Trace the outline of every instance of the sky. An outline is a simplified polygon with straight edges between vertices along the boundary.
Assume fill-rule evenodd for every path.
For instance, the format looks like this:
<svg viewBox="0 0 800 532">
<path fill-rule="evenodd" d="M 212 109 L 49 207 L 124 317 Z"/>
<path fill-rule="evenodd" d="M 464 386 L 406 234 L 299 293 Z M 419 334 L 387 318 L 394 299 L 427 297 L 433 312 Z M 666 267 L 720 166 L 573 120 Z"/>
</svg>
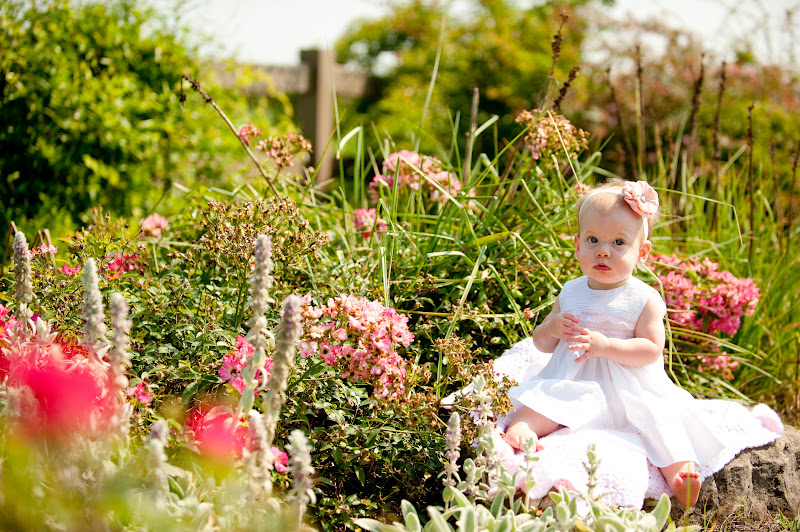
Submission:
<svg viewBox="0 0 800 532">
<path fill-rule="evenodd" d="M 188 24 L 202 44 L 200 52 L 210 56 L 234 57 L 241 61 L 259 64 L 282 65 L 298 64 L 301 49 L 332 47 L 350 23 L 361 18 L 378 18 L 388 13 L 387 0 L 161 0 L 161 2 L 179 2 L 184 23 Z M 788 50 L 798 50 L 797 43 L 790 47 L 791 31 L 787 30 L 786 11 L 794 10 L 796 26 L 800 21 L 800 0 L 617 0 L 609 11 L 616 19 L 631 16 L 638 19 L 655 16 L 668 25 L 687 29 L 700 35 L 708 49 L 723 55 L 737 39 L 750 38 L 759 59 L 796 66 L 800 54 Z M 523 5 L 536 0 L 515 0 Z M 461 0 L 452 0 L 457 7 Z"/>
</svg>

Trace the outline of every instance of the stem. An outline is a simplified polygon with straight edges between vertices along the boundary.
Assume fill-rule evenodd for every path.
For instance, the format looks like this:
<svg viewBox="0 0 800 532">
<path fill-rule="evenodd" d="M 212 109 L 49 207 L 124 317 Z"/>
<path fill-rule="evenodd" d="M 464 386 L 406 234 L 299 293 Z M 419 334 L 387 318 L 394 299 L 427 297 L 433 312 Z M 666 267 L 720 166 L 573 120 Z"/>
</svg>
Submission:
<svg viewBox="0 0 800 532">
<path fill-rule="evenodd" d="M 471 110 L 471 116 L 469 130 L 467 133 L 467 145 L 466 156 L 464 162 L 464 168 L 462 178 L 463 185 L 468 187 L 471 168 L 471 161 L 474 142 L 474 137 L 477 126 L 477 118 L 479 99 L 479 90 L 477 86 L 473 88 L 473 96 Z"/>
<path fill-rule="evenodd" d="M 632 175 L 635 179 L 639 178 L 635 161 L 636 159 L 635 153 L 624 123 L 622 114 L 621 103 L 619 99 L 614 85 L 611 79 L 609 68 L 606 73 L 607 82 L 610 89 L 611 97 L 616 111 L 616 115 L 626 154 L 626 158 L 630 165 L 632 171 Z"/>
<path fill-rule="evenodd" d="M 273 193 L 276 197 L 280 197 L 280 195 L 263 167 L 257 159 L 255 155 L 246 143 L 240 138 L 234 125 L 208 93 L 203 90 L 199 82 L 189 74 L 183 74 L 180 81 L 187 80 L 195 91 L 199 92 L 205 101 L 210 104 L 216 110 L 239 140 L 241 144 L 261 174 L 267 182 Z M 181 93 L 181 102 L 185 101 L 185 96 Z"/>
<path fill-rule="evenodd" d="M 704 52 L 700 59 L 700 69 L 698 77 L 695 82 L 693 92 L 689 122 L 689 137 L 686 144 L 686 150 L 684 153 L 684 160 L 691 175 L 694 175 L 694 146 L 697 132 L 700 101 L 705 74 L 704 63 Z M 682 191 L 686 192 L 685 187 Z"/>
<path fill-rule="evenodd" d="M 792 236 L 792 232 L 794 220 L 793 219 L 795 215 L 794 210 L 795 191 L 798 163 L 800 159 L 800 137 L 798 140 L 795 150 L 792 172 L 792 177 L 790 181 L 790 191 L 788 203 L 788 212 L 787 216 L 788 220 L 787 235 L 787 250 L 791 244 Z"/>
<path fill-rule="evenodd" d="M 748 174 L 748 193 L 750 204 L 749 220 L 750 224 L 750 242 L 748 256 L 748 265 L 752 270 L 752 260 L 755 237 L 755 209 L 754 186 L 753 151 L 754 140 L 753 137 L 753 111 L 754 105 L 752 102 L 748 109 L 748 119 L 747 140 L 749 151 Z"/>
<path fill-rule="evenodd" d="M 642 91 L 643 85 L 643 71 L 640 45 L 637 45 L 635 50 L 636 60 L 636 66 L 635 101 L 636 125 L 637 144 L 636 157 L 636 165 L 638 176 L 645 176 L 645 172 L 643 164 L 644 156 L 646 147 L 645 142 L 644 107 Z"/>
</svg>

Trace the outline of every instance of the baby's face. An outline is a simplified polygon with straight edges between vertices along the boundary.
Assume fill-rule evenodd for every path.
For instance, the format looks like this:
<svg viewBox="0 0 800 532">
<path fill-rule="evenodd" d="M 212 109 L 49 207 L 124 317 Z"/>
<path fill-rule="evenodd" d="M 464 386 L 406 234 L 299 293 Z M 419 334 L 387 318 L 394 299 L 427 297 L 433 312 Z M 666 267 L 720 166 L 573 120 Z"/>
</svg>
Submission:
<svg viewBox="0 0 800 532">
<path fill-rule="evenodd" d="M 589 279 L 589 287 L 595 289 L 610 289 L 618 287 L 627 282 L 637 264 L 642 264 L 647 258 L 652 244 L 645 238 L 642 218 L 627 207 L 606 209 L 599 208 L 593 205 L 587 205 L 581 212 L 579 221 L 580 233 L 575 237 L 576 247 L 576 254 L 581 270 Z"/>
</svg>

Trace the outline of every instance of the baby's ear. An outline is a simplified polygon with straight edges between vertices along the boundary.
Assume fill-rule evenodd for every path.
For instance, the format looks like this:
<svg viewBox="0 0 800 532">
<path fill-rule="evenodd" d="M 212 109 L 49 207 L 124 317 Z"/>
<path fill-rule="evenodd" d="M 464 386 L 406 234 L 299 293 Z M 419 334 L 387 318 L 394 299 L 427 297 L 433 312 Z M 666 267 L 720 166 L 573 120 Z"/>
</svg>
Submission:
<svg viewBox="0 0 800 532">
<path fill-rule="evenodd" d="M 652 243 L 649 240 L 645 240 L 640 246 L 638 260 L 638 264 L 644 264 L 648 258 L 652 247 Z"/>
</svg>

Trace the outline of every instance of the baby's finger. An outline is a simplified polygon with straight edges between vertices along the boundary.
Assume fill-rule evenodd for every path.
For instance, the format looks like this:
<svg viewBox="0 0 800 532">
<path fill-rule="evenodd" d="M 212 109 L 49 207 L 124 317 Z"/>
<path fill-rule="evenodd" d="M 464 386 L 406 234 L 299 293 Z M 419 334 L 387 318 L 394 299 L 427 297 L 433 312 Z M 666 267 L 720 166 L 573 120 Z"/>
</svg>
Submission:
<svg viewBox="0 0 800 532">
<path fill-rule="evenodd" d="M 566 311 L 563 315 L 565 318 L 577 324 L 578 323 L 580 322 L 579 318 L 575 315 L 571 313 L 567 312 Z"/>
</svg>

